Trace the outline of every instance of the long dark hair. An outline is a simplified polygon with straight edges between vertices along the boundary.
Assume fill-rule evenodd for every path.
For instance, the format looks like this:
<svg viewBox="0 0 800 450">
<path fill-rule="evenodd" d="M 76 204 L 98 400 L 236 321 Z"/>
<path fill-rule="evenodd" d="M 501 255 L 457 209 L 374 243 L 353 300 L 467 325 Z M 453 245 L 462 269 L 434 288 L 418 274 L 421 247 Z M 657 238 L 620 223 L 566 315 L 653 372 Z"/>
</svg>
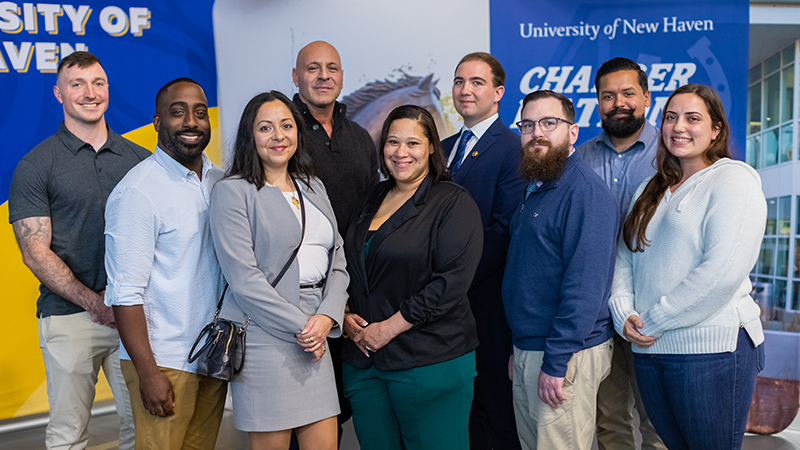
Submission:
<svg viewBox="0 0 800 450">
<path fill-rule="evenodd" d="M 446 181 L 450 179 L 441 144 L 434 120 L 430 113 L 425 109 L 415 105 L 402 105 L 390 112 L 383 124 L 381 134 L 379 147 L 380 153 L 380 169 L 382 173 L 392 185 L 397 183 L 389 171 L 384 158 L 384 151 L 390 126 L 394 121 L 402 119 L 410 119 L 415 121 L 423 130 L 424 135 L 428 140 L 434 151 L 429 154 L 429 172 L 433 174 L 435 181 Z"/>
<path fill-rule="evenodd" d="M 719 129 L 719 134 L 710 144 L 703 154 L 703 159 L 710 164 L 724 157 L 731 158 L 728 147 L 729 139 L 729 128 L 720 98 L 712 88 L 696 84 L 687 84 L 675 90 L 670 96 L 662 111 L 662 131 L 659 135 L 658 147 L 656 157 L 657 172 L 648 183 L 634 205 L 623 226 L 623 239 L 629 250 L 633 252 L 643 252 L 645 246 L 649 246 L 649 241 L 646 237 L 646 229 L 656 210 L 667 188 L 680 182 L 684 176 L 678 159 L 667 150 L 664 140 L 663 129 L 664 118 L 671 102 L 676 95 L 691 93 L 698 96 L 703 100 L 708 111 L 712 125 L 712 129 Z"/>
<path fill-rule="evenodd" d="M 300 180 L 310 188 L 310 181 L 315 175 L 313 161 L 305 149 L 304 143 L 306 130 L 305 123 L 301 114 L 295 105 L 281 92 L 273 90 L 273 91 L 261 93 L 252 98 L 245 107 L 240 120 L 235 144 L 232 164 L 226 176 L 240 176 L 260 189 L 266 184 L 266 177 L 256 146 L 253 128 L 260 107 L 265 103 L 273 101 L 280 101 L 289 109 L 297 127 L 297 149 L 288 164 L 288 171 Z"/>
</svg>

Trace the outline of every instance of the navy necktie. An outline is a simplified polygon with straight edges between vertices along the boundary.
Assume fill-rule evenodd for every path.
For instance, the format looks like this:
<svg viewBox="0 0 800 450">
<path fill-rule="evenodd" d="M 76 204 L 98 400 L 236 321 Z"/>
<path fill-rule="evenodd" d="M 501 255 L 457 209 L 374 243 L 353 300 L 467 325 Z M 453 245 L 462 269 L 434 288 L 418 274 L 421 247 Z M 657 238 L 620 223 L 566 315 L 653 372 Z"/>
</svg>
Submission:
<svg viewBox="0 0 800 450">
<path fill-rule="evenodd" d="M 474 134 L 469 129 L 465 129 L 461 136 L 457 149 L 456 153 L 450 167 L 450 174 L 452 178 L 456 173 L 462 164 L 462 161 L 465 153 L 466 147 L 468 142 Z"/>
</svg>

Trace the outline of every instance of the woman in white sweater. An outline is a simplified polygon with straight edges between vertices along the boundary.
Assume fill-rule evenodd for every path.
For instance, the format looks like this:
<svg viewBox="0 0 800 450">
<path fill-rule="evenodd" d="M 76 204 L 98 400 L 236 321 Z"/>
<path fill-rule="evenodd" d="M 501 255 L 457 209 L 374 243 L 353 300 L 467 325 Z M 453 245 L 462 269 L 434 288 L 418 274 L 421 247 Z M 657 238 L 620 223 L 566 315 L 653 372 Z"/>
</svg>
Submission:
<svg viewBox="0 0 800 450">
<path fill-rule="evenodd" d="M 669 449 L 740 449 L 756 377 L 763 365 L 763 337 L 758 307 L 749 295 L 751 285 L 748 275 L 758 256 L 766 218 L 766 207 L 759 176 L 749 165 L 731 160 L 728 148 L 729 130 L 720 99 L 711 88 L 690 83 L 674 91 L 664 108 L 657 157 L 657 174 L 638 188 L 630 213 L 624 223 L 609 306 L 617 332 L 634 344 L 636 376 L 645 408 L 660 437 Z"/>
</svg>

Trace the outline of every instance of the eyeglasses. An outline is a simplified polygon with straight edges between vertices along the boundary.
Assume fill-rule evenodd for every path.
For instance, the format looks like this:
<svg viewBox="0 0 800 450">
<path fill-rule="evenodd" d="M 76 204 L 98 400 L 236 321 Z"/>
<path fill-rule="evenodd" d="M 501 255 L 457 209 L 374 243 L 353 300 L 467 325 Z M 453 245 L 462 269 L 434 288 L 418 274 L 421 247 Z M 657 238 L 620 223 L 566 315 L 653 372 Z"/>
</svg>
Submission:
<svg viewBox="0 0 800 450">
<path fill-rule="evenodd" d="M 533 133 L 536 123 L 543 131 L 550 132 L 555 131 L 560 121 L 570 125 L 574 123 L 561 118 L 553 117 L 545 117 L 537 121 L 523 120 L 515 123 L 518 129 L 519 129 L 521 134 L 528 134 Z"/>
</svg>

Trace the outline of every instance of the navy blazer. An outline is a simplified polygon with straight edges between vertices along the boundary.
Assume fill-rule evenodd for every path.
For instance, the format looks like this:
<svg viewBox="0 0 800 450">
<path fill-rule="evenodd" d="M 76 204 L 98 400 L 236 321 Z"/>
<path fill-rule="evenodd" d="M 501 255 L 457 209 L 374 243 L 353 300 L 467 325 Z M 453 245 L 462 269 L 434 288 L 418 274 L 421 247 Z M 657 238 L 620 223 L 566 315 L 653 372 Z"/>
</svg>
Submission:
<svg viewBox="0 0 800 450">
<path fill-rule="evenodd" d="M 498 117 L 474 146 L 452 180 L 467 189 L 475 201 L 480 211 L 482 224 L 484 229 L 484 243 L 483 254 L 471 286 L 475 287 L 499 272 L 500 279 L 505 265 L 508 246 L 510 241 L 509 226 L 514 213 L 523 200 L 526 182 L 520 174 L 521 146 L 520 136 L 506 127 Z M 460 132 L 442 141 L 446 160 L 460 137 Z M 500 282 L 496 277 L 493 281 L 499 296 Z"/>
</svg>

